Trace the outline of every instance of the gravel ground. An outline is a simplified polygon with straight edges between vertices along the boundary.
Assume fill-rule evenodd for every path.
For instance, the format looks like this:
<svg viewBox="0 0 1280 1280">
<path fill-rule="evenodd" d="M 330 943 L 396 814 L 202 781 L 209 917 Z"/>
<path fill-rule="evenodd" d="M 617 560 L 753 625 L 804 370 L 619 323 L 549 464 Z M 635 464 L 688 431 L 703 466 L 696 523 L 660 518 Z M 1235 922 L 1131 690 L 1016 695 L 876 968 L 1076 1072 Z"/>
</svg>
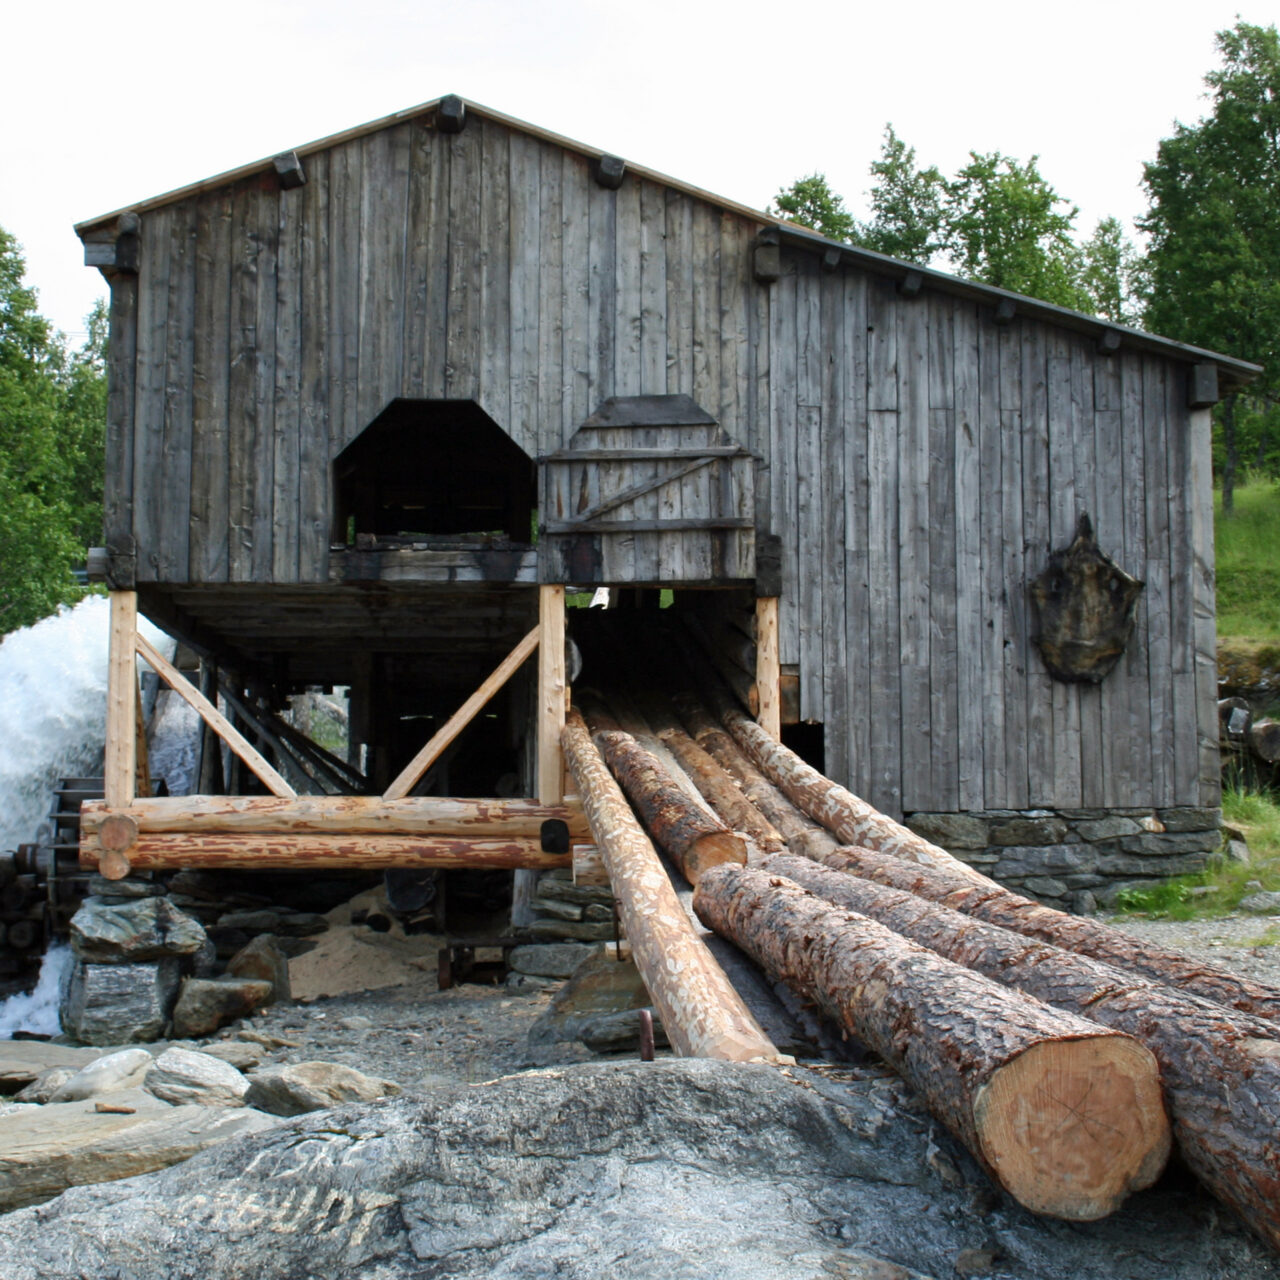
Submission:
<svg viewBox="0 0 1280 1280">
<path fill-rule="evenodd" d="M 1186 921 L 1157 920 L 1127 915 L 1108 916 L 1108 922 L 1126 933 L 1166 946 L 1256 980 L 1280 987 L 1280 917 L 1240 914 L 1217 919 Z M 1269 935 L 1270 941 L 1263 945 L 1256 944 Z"/>
</svg>

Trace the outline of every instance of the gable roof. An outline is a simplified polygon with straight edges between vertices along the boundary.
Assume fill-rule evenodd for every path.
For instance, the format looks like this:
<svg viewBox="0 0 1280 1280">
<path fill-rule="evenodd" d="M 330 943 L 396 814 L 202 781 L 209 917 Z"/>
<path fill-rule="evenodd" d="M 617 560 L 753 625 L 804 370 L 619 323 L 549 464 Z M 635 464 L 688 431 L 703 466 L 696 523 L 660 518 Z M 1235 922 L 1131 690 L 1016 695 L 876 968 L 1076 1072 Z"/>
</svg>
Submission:
<svg viewBox="0 0 1280 1280">
<path fill-rule="evenodd" d="M 1188 363 L 1211 362 L 1217 366 L 1220 378 L 1229 386 L 1239 387 L 1253 381 L 1263 370 L 1258 365 L 1004 289 L 972 281 L 827 238 L 808 229 L 653 170 L 626 161 L 626 172 L 678 191 L 777 232 L 782 243 L 822 255 L 834 265 L 848 265 L 901 282 L 915 276 L 920 287 L 993 305 L 1012 305 L 1014 313 L 1036 318 L 1110 343 L 1123 342 L 1124 346 Z M 122 213 L 142 213 L 273 170 L 273 155 L 74 225 L 80 239 L 97 238 L 110 229 Z M 294 148 L 299 158 L 436 112 L 447 95 Z M 462 98 L 466 111 L 593 160 L 611 154 Z"/>
</svg>

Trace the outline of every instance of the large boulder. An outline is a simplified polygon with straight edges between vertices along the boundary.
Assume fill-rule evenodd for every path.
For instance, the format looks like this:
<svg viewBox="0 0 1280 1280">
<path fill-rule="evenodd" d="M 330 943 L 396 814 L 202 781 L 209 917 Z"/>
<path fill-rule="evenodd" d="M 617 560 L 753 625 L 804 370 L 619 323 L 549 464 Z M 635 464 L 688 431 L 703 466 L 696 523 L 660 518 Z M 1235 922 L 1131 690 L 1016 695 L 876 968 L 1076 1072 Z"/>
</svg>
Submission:
<svg viewBox="0 0 1280 1280">
<path fill-rule="evenodd" d="M 280 1116 L 295 1116 L 349 1102 L 369 1102 L 398 1094 L 401 1087 L 393 1082 L 368 1076 L 350 1067 L 321 1061 L 310 1061 L 262 1069 L 251 1073 L 245 1101 L 251 1106 Z"/>
<path fill-rule="evenodd" d="M 146 1049 L 130 1048 L 101 1056 L 84 1067 L 53 1092 L 49 1100 L 54 1104 L 81 1101 L 132 1088 L 140 1083 L 153 1062 L 151 1054 Z"/>
<path fill-rule="evenodd" d="M 0 1095 L 15 1093 L 32 1083 L 54 1068 L 67 1068 L 73 1073 L 104 1054 L 104 1049 L 65 1046 L 45 1041 L 0 1040 Z"/>
<path fill-rule="evenodd" d="M 70 922 L 71 942 L 74 953 L 83 960 L 98 963 L 134 963 L 174 955 L 195 955 L 206 942 L 206 932 L 197 920 L 178 909 L 165 897 L 148 897 L 110 904 L 91 896 L 85 900 Z"/>
<path fill-rule="evenodd" d="M 288 958 L 275 943 L 270 935 L 258 935 L 232 957 L 226 967 L 228 974 L 235 977 L 266 981 L 272 983 L 271 1003 L 288 1003 L 291 998 Z"/>
<path fill-rule="evenodd" d="M 77 959 L 72 967 L 62 1001 L 61 1020 L 63 1030 L 73 1038 L 87 1044 L 105 1045 L 156 1040 L 163 1033 L 176 997 L 180 980 L 180 960 L 173 955 L 155 962 L 120 964 L 96 964 Z"/>
<path fill-rule="evenodd" d="M 214 1056 L 177 1047 L 170 1047 L 151 1064 L 143 1079 L 143 1086 L 154 1096 L 173 1105 L 194 1104 L 204 1106 L 243 1106 L 250 1081 L 234 1066 Z"/>
<path fill-rule="evenodd" d="M 173 1013 L 173 1032 L 176 1037 L 197 1037 L 209 1035 L 228 1023 L 247 1016 L 270 1001 L 273 991 L 272 982 L 231 977 L 223 979 L 188 979 L 183 984 Z"/>
<path fill-rule="evenodd" d="M 826 1072 L 694 1060 L 568 1066 L 304 1117 L 222 1145 L 172 1169 L 120 1184 L 75 1188 L 53 1204 L 0 1217 L 0 1251 L 10 1280 L 126 1275 L 132 1280 L 294 1280 L 365 1276 L 385 1280 L 488 1280 L 492 1277 L 572 1280 L 777 1280 L 907 1280 L 981 1274 L 1016 1280 L 1275 1280 L 1275 1258 L 1205 1194 L 1183 1180 L 1143 1194 L 1104 1221 L 1081 1224 L 1036 1218 L 998 1193 L 896 1080 L 877 1074 L 842 1080 Z"/>
</svg>

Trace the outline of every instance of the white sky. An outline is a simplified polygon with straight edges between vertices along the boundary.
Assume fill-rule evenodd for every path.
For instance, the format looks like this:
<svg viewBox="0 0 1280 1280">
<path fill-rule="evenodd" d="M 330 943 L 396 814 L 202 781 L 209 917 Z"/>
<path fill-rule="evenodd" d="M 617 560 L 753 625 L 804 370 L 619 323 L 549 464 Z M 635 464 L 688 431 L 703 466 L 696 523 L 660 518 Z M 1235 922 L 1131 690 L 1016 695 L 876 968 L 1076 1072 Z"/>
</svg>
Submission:
<svg viewBox="0 0 1280 1280">
<path fill-rule="evenodd" d="M 867 173 L 888 120 L 926 163 L 953 171 L 971 149 L 1041 157 L 1041 170 L 1058 191 L 1079 205 L 1083 232 L 1111 212 L 1127 222 L 1142 211 L 1141 168 L 1176 119 L 1191 122 L 1204 112 L 1202 75 L 1216 63 L 1213 34 L 1238 18 L 1263 25 L 1280 19 L 1276 0 L 1081 0 L 1069 6 L 993 0 L 804 6 L 677 0 L 639 2 L 478 0 L 229 0 L 193 3 L 189 0 L 27 0 L 8 9 L 2 26 L 7 47 L 0 93 L 0 222 L 22 242 L 44 314 L 75 338 L 103 282 L 85 266 L 72 223 L 451 92 L 759 208 L 793 178 L 821 169 L 855 212 L 863 213 Z"/>
</svg>

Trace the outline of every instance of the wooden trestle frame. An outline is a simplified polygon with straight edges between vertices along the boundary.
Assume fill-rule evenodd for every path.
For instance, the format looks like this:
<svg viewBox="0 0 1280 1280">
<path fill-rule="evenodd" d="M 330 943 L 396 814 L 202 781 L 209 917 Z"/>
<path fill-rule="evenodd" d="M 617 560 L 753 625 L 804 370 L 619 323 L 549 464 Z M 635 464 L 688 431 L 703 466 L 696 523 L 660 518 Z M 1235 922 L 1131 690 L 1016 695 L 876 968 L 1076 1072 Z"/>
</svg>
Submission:
<svg viewBox="0 0 1280 1280">
<path fill-rule="evenodd" d="M 82 820 L 81 863 L 115 880 L 137 870 L 189 867 L 259 869 L 434 867 L 512 868 L 528 872 L 572 864 L 572 855 L 542 851 L 541 824 L 552 817 L 568 824 L 571 842 L 590 843 L 590 831 L 576 797 L 567 798 L 561 736 L 569 700 L 565 661 L 565 587 L 549 584 L 539 588 L 539 621 L 429 740 L 381 796 L 301 796 L 215 705 L 138 631 L 137 595 L 132 591 L 110 592 L 111 618 L 103 801 L 86 804 Z M 409 795 L 418 780 L 536 649 L 538 653 L 537 732 L 537 799 L 462 800 Z M 140 655 L 264 784 L 271 797 L 149 797 L 146 792 L 145 738 L 141 732 L 136 657 Z M 778 731 L 777 599 L 758 601 L 760 724 L 776 738 Z M 533 876 L 517 876 L 516 905 L 531 892 Z"/>
</svg>

